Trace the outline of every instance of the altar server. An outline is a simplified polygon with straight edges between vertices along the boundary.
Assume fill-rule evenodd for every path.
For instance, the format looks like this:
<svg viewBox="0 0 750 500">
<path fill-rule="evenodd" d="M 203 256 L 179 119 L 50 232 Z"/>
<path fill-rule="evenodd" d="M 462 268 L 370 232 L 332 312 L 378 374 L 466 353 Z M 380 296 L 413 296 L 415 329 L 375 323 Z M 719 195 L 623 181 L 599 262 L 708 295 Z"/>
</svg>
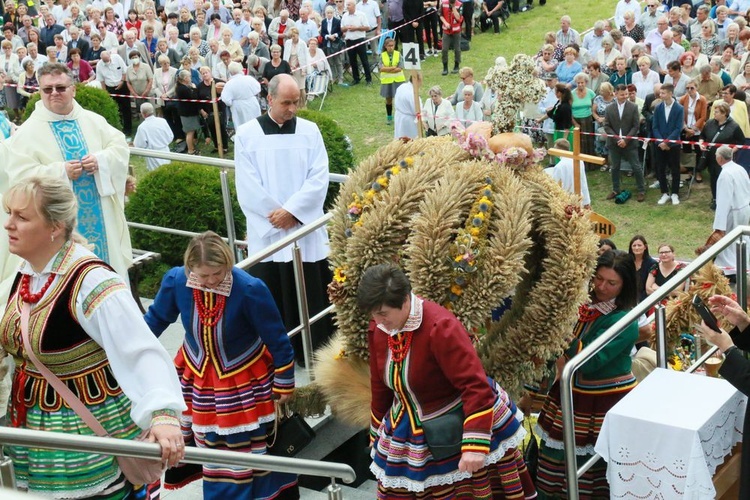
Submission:
<svg viewBox="0 0 750 500">
<path fill-rule="evenodd" d="M 329 184 L 329 168 L 328 157 L 319 128 L 312 122 L 296 117 L 299 95 L 297 83 L 290 75 L 280 74 L 272 78 L 268 86 L 269 112 L 239 127 L 235 142 L 236 181 L 239 203 L 247 219 L 247 237 L 248 249 L 250 256 L 323 216 L 323 206 Z M 288 246 L 249 269 L 250 273 L 264 281 L 269 286 L 288 330 L 300 325 L 292 262 L 292 247 Z M 329 250 L 327 233 L 324 225 L 298 241 L 302 255 L 310 316 L 328 307 L 326 288 L 332 277 L 326 260 Z M 330 321 L 327 317 L 312 326 L 313 348 L 325 342 L 331 331 Z M 300 335 L 294 338 L 297 362 L 303 363 Z"/>
</svg>

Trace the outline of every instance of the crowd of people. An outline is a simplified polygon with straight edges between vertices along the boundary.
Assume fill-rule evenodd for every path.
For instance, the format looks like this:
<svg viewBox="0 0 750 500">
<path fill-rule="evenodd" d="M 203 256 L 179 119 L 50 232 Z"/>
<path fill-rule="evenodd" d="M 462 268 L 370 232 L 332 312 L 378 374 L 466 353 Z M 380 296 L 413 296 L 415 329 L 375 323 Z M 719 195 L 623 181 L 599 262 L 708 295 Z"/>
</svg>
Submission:
<svg viewBox="0 0 750 500">
<path fill-rule="evenodd" d="M 436 1 L 391 0 L 382 4 L 374 0 L 293 0 L 270 3 L 248 0 L 233 3 L 221 0 L 150 2 L 86 2 L 46 0 L 38 5 L 8 1 L 0 6 L 4 37 L 0 55 L 0 76 L 6 85 L 0 95 L 0 104 L 8 108 L 12 122 L 19 124 L 27 101 L 39 89 L 35 71 L 48 62 L 62 62 L 73 70 L 74 81 L 106 89 L 116 101 L 126 137 L 134 137 L 133 116 L 145 100 L 154 105 L 154 115 L 165 119 L 173 133 L 172 150 L 199 155 L 197 138 L 202 135 L 215 153 L 228 148 L 232 132 L 267 108 L 267 84 L 273 76 L 283 73 L 293 75 L 300 89 L 300 106 L 306 105 L 309 91 L 333 82 L 343 85 L 371 84 L 375 71 L 393 87 L 386 95 L 389 123 L 393 122 L 392 102 L 396 87 L 402 80 L 384 70 L 394 62 L 387 59 L 387 39 L 418 43 L 420 59 L 442 54 L 443 74 L 449 74 L 449 52 L 454 51 L 452 73 L 459 73 L 462 44 L 470 42 L 474 30 L 493 27 L 496 34 L 510 13 L 530 9 L 531 2 L 523 7 L 503 1 Z M 211 85 L 219 96 L 218 111 L 224 141 L 217 141 L 210 95 L 200 95 L 201 69 L 206 67 L 212 77 Z M 238 88 L 226 99 L 222 91 L 230 79 L 246 75 L 254 77 L 260 85 L 244 88 L 238 100 Z M 228 112 L 225 107 L 246 106 L 251 99 L 259 102 L 255 114 Z M 478 108 L 468 105 L 455 111 L 465 121 L 477 118 Z M 229 71 L 232 62 L 240 64 L 243 71 Z M 346 72 L 351 71 L 351 83 L 343 83 Z M 381 37 L 387 27 L 397 30 Z M 474 94 L 479 103 L 481 92 Z"/>
<path fill-rule="evenodd" d="M 606 198 L 615 201 L 623 190 L 621 175 L 635 176 L 636 201 L 645 202 L 647 187 L 659 189 L 658 205 L 680 204 L 680 189 L 686 181 L 703 182 L 703 175 L 709 174 L 712 194 L 711 209 L 716 208 L 719 167 L 715 153 L 720 144 L 743 146 L 750 144 L 749 100 L 745 92 L 750 29 L 747 25 L 750 13 L 729 8 L 741 9 L 739 4 L 694 7 L 692 3 L 670 6 L 650 0 L 644 6 L 633 0 L 620 0 L 613 18 L 596 22 L 591 30 L 582 37 L 572 28 L 570 16 L 562 16 L 559 31 L 546 33 L 543 45 L 535 57 L 538 75 L 547 85 L 547 95 L 539 104 L 540 120 L 548 143 L 570 134 L 571 127 L 578 126 L 582 130 L 581 148 L 583 153 L 604 156 L 608 163 L 600 169 L 611 172 L 612 190 Z M 748 149 L 735 148 L 734 160 L 750 173 Z M 650 171 L 657 181 L 648 187 L 644 176 Z"/>
</svg>

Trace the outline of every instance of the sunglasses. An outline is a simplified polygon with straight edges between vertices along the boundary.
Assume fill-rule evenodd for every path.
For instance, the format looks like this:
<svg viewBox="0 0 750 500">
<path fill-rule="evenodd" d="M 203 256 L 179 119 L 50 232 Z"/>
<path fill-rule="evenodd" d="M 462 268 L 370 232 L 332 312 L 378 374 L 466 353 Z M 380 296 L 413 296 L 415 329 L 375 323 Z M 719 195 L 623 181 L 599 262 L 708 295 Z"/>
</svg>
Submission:
<svg viewBox="0 0 750 500">
<path fill-rule="evenodd" d="M 53 93 L 54 92 L 56 92 L 60 94 L 64 93 L 70 86 L 71 85 L 67 85 L 65 86 L 61 85 L 59 86 L 41 87 L 40 90 L 44 93 L 49 95 Z"/>
</svg>

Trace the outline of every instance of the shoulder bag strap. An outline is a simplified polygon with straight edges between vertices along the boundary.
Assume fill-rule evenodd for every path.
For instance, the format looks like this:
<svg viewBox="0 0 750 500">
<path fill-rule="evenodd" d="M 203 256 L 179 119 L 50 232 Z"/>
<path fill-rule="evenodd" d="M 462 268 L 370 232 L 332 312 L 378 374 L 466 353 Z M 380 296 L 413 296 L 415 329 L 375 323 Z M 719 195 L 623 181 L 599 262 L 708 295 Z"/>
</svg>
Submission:
<svg viewBox="0 0 750 500">
<path fill-rule="evenodd" d="M 29 319 L 31 306 L 24 301 L 20 320 L 23 344 L 29 358 L 34 365 L 45 378 L 48 382 L 88 426 L 98 435 L 104 437 L 108 436 L 108 433 L 90 411 L 74 393 L 36 357 L 30 344 L 28 332 Z"/>
</svg>

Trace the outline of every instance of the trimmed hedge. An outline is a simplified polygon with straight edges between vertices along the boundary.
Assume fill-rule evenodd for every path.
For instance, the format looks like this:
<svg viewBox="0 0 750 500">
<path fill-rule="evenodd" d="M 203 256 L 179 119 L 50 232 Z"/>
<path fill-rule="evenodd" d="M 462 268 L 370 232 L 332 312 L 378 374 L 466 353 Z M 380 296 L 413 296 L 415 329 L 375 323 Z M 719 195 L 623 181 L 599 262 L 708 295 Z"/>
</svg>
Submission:
<svg viewBox="0 0 750 500">
<path fill-rule="evenodd" d="M 195 232 L 211 230 L 222 236 L 227 236 L 226 225 L 221 190 L 220 169 L 197 164 L 173 162 L 148 173 L 139 180 L 137 192 L 131 196 L 125 210 L 128 221 Z M 132 247 L 161 253 L 163 262 L 171 266 L 183 265 L 183 256 L 189 240 L 185 237 L 144 230 L 131 229 Z M 230 198 L 232 202 L 235 228 L 238 238 L 243 238 L 246 230 L 246 222 L 237 200 L 233 173 L 229 172 Z"/>
<path fill-rule="evenodd" d="M 320 129 L 328 155 L 329 161 L 329 171 L 332 173 L 349 174 L 350 170 L 354 168 L 354 158 L 351 141 L 336 121 L 323 113 L 307 109 L 298 110 L 298 116 L 316 123 Z M 340 183 L 331 183 L 329 187 L 324 206 L 327 211 L 332 206 L 340 187 Z"/>
<path fill-rule="evenodd" d="M 82 84 L 77 84 L 75 100 L 85 109 L 92 111 L 103 116 L 110 125 L 119 130 L 123 130 L 117 104 L 107 91 Z M 24 121 L 29 118 L 35 107 L 36 103 L 40 98 L 38 91 L 29 99 L 24 116 Z"/>
</svg>

